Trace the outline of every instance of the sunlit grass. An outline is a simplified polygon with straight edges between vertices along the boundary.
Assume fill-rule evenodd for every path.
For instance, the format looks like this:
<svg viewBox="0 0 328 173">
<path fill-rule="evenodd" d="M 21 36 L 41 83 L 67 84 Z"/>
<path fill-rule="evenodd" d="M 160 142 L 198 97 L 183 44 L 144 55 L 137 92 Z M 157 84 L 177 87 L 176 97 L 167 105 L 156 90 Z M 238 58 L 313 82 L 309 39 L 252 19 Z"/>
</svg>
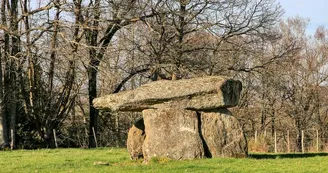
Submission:
<svg viewBox="0 0 328 173">
<path fill-rule="evenodd" d="M 233 172 L 282 172 L 305 172 L 328 172 L 328 158 L 327 154 L 312 154 L 304 155 L 300 154 L 278 155 L 273 155 L 255 154 L 251 155 L 252 158 L 237 159 L 231 158 L 222 158 L 206 159 L 179 161 L 175 161 L 167 159 L 162 159 L 156 158 L 152 160 L 147 164 L 142 163 L 142 160 L 136 161 L 130 161 L 127 149 L 107 148 L 100 148 L 98 149 L 52 149 L 30 150 L 0 151 L 0 172 L 60 172 L 81 172 L 85 173 L 92 172 L 165 172 L 222 172 L 226 173 Z M 110 165 L 94 165 L 95 162 L 106 163 Z"/>
</svg>

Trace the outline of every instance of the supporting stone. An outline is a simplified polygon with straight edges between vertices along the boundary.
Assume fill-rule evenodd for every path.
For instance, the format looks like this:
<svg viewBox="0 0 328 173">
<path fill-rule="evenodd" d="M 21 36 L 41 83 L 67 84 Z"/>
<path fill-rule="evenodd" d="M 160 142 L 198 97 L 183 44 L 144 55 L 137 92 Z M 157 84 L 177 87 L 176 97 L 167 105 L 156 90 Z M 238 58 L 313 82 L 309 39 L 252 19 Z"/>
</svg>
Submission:
<svg viewBox="0 0 328 173">
<path fill-rule="evenodd" d="M 172 159 L 177 160 L 189 159 L 204 158 L 204 150 L 202 141 L 199 134 L 198 120 L 196 112 L 187 110 L 179 109 L 167 109 L 160 109 L 156 110 L 152 109 L 144 110 L 143 114 L 145 126 L 146 138 L 143 145 L 143 150 L 144 158 L 146 162 L 153 157 L 163 157 Z"/>
<path fill-rule="evenodd" d="M 130 157 L 132 160 L 136 160 L 142 158 L 143 158 L 143 151 L 142 147 L 146 136 L 145 133 L 144 121 L 143 118 L 140 118 L 140 119 L 136 121 L 132 127 L 130 129 L 128 134 L 127 145 L 128 152 L 130 153 Z"/>
<path fill-rule="evenodd" d="M 220 110 L 209 112 L 201 112 L 201 132 L 206 146 L 207 146 L 209 153 L 205 154 L 211 157 L 247 157 L 247 142 L 243 130 L 239 124 L 238 120 L 233 116 L 229 110 L 225 109 L 220 109 Z"/>
</svg>

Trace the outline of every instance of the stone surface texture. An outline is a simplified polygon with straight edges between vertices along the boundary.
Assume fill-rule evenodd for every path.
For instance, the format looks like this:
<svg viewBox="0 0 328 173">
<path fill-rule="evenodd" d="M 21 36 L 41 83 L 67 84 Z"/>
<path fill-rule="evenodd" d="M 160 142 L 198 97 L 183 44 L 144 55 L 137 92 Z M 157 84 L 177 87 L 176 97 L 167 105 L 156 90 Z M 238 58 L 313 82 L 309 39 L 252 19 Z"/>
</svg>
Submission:
<svg viewBox="0 0 328 173">
<path fill-rule="evenodd" d="M 204 140 L 205 147 L 207 152 L 206 155 L 209 157 L 247 157 L 247 142 L 243 130 L 239 124 L 238 120 L 233 116 L 229 110 L 225 109 L 221 109 L 221 110 L 209 112 L 201 112 L 201 134 Z"/>
<path fill-rule="evenodd" d="M 144 130 L 145 130 L 143 118 L 141 118 L 133 124 L 128 133 L 127 145 L 127 149 L 130 154 L 130 158 L 133 160 L 137 160 L 138 159 L 143 158 L 143 151 L 142 147 L 146 136 Z"/>
<path fill-rule="evenodd" d="M 196 112 L 180 109 L 163 109 L 157 110 L 149 109 L 143 111 L 143 114 L 145 126 L 146 138 L 143 145 L 143 151 L 144 157 L 146 161 L 153 157 L 164 157 L 177 160 L 189 159 L 202 158 L 204 157 L 204 150 L 202 141 L 199 132 L 200 129 L 198 128 L 199 124 Z"/>
<path fill-rule="evenodd" d="M 178 107 L 179 109 L 200 110 L 209 110 L 232 107 L 237 105 L 242 86 L 240 81 L 232 80 L 226 77 L 214 76 L 207 77 L 171 81 L 165 80 L 158 81 L 143 85 L 135 90 L 131 90 L 109 95 L 94 99 L 93 104 L 96 109 L 105 109 L 111 111 L 141 111 L 145 109 L 157 109 L 169 107 Z"/>
</svg>

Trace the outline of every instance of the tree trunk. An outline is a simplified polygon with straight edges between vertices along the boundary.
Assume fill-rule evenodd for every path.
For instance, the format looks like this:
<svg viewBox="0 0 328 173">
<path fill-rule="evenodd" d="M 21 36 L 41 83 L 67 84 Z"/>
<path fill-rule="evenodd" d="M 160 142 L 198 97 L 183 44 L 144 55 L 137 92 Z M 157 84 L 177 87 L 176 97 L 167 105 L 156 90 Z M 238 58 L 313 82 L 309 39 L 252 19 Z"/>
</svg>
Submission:
<svg viewBox="0 0 328 173">
<path fill-rule="evenodd" d="M 10 23 L 12 35 L 11 36 L 11 57 L 16 57 L 14 58 L 10 58 L 9 61 L 9 69 L 8 78 L 9 76 L 8 100 L 5 100 L 9 103 L 8 106 L 8 111 L 10 119 L 10 130 L 12 131 L 13 135 L 11 135 L 12 148 L 15 148 L 15 143 L 16 143 L 15 139 L 16 133 L 17 103 L 17 88 L 18 90 L 17 83 L 17 66 L 18 62 L 17 59 L 19 59 L 20 45 L 20 41 L 19 34 L 17 17 L 18 13 L 18 0 L 11 0 L 11 4 L 10 8 L 9 6 L 11 15 L 10 18 Z"/>
<path fill-rule="evenodd" d="M 117 112 L 115 115 L 115 124 L 116 138 L 116 147 L 120 147 L 120 143 L 121 139 L 120 136 L 119 121 L 119 115 Z"/>
<path fill-rule="evenodd" d="M 2 53 L 0 48 L 0 124 L 0 145 L 5 143 L 8 142 L 8 139 L 5 139 L 7 135 L 7 127 L 5 126 L 6 122 L 6 118 L 4 110 L 3 101 L 3 90 L 2 73 Z"/>
<path fill-rule="evenodd" d="M 88 43 L 92 46 L 89 50 L 89 51 L 90 60 L 87 72 L 88 70 L 88 75 L 89 83 L 88 81 L 89 93 L 89 115 L 90 119 L 89 126 L 89 148 L 94 148 L 96 147 L 96 143 L 95 139 L 97 135 L 98 131 L 98 122 L 97 120 L 99 115 L 99 111 L 93 107 L 93 102 L 92 104 L 93 99 L 97 97 L 97 76 L 98 68 L 100 61 L 97 57 L 97 52 L 95 48 L 93 47 L 96 47 L 98 43 L 98 35 L 99 31 L 97 29 L 99 25 L 100 12 L 99 10 L 100 2 L 101 1 L 97 0 L 95 1 L 94 16 L 94 20 L 92 24 L 93 29 L 91 30 L 87 33 L 87 37 Z M 95 134 L 96 136 L 93 135 Z"/>
<path fill-rule="evenodd" d="M 271 131 L 273 137 L 276 131 L 275 124 L 275 112 L 274 103 L 272 103 L 270 104 L 271 116 Z"/>
<path fill-rule="evenodd" d="M 92 148 L 96 147 L 96 145 L 95 138 L 93 134 L 93 127 L 96 135 L 97 133 L 97 126 L 98 128 L 97 121 L 99 113 L 97 109 L 94 108 L 92 103 L 93 99 L 97 97 L 97 70 L 93 67 L 95 66 L 91 66 L 88 68 L 89 86 L 89 102 L 90 108 L 89 106 L 90 112 L 89 113 L 90 118 L 89 127 L 89 147 Z"/>
<path fill-rule="evenodd" d="M 0 80 L 0 107 L 1 121 L 2 129 L 2 134 L 0 137 L 0 142 L 5 144 L 8 145 L 9 143 L 9 133 L 7 119 L 8 119 L 5 109 L 6 111 L 6 105 L 4 96 L 4 87 L 8 85 L 9 84 L 3 83 L 3 75 L 7 74 L 7 71 L 2 72 L 2 61 L 4 61 L 6 65 L 7 65 L 8 55 L 9 51 L 9 35 L 7 31 L 4 31 L 4 43 L 3 52 L 1 53 L 0 66 L 0 73 L 1 71 Z M 4 26 L 7 26 L 6 5 L 6 1 L 2 1 L 1 6 L 1 16 L 2 20 L 1 21 Z M 5 71 L 7 68 L 7 66 L 6 66 L 4 67 Z"/>
<path fill-rule="evenodd" d="M 95 138 L 93 134 L 93 127 L 96 135 L 98 134 L 98 130 L 97 125 L 98 127 L 97 119 L 99 114 L 98 110 L 94 108 L 92 103 L 93 99 L 97 97 L 97 77 L 98 69 L 100 62 L 103 58 L 109 44 L 115 33 L 122 27 L 115 23 L 109 25 L 105 33 L 105 35 L 98 44 L 98 36 L 99 32 L 98 28 L 99 24 L 100 13 L 99 9 L 100 5 L 100 0 L 95 0 L 94 16 L 95 14 L 92 29 L 86 32 L 87 41 L 90 46 L 89 53 L 90 60 L 89 65 L 87 69 L 88 73 L 89 101 L 89 115 L 90 119 L 89 128 L 89 147 L 92 148 L 96 147 Z M 99 47 L 100 49 L 97 53 L 95 47 Z"/>
<path fill-rule="evenodd" d="M 302 152 L 302 131 L 300 122 L 298 121 L 301 121 L 296 119 L 295 122 L 297 130 L 296 146 L 297 147 L 296 150 L 298 152 Z"/>
</svg>

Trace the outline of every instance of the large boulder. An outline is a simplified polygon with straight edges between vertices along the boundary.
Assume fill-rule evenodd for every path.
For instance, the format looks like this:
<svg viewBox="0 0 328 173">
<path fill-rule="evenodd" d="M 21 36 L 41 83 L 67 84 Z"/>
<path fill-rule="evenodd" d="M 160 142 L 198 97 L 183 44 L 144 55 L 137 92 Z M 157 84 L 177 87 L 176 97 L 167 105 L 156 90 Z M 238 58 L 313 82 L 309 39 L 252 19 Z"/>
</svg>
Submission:
<svg viewBox="0 0 328 173">
<path fill-rule="evenodd" d="M 201 138 L 199 134 L 200 131 L 198 118 L 196 112 L 187 110 L 179 109 L 167 109 L 160 109 L 156 110 L 150 109 L 145 110 L 141 113 L 143 113 L 145 127 L 146 137 L 143 146 L 143 152 L 144 158 L 146 162 L 153 157 L 164 157 L 177 160 L 187 159 L 204 158 L 204 151 L 203 144 Z"/>
<path fill-rule="evenodd" d="M 143 118 L 140 118 L 140 119 L 136 121 L 130 129 L 128 133 L 127 146 L 128 151 L 132 160 L 136 160 L 142 158 L 143 158 L 143 151 L 142 146 L 144 142 L 146 136 L 145 134 L 145 130 Z"/>
<path fill-rule="evenodd" d="M 248 151 L 247 146 L 247 142 L 243 130 L 238 121 L 231 113 L 228 109 L 221 109 L 220 110 L 209 112 L 201 112 L 201 134 L 204 140 L 204 145 L 206 152 L 207 157 L 247 157 L 247 153 Z"/>
<path fill-rule="evenodd" d="M 116 94 L 113 94 L 94 99 L 93 106 L 98 109 L 103 109 L 113 111 L 141 111 L 147 109 L 164 109 L 168 107 L 176 107 L 179 109 L 184 109 L 200 111 L 232 107 L 238 104 L 239 97 L 242 86 L 240 81 L 232 80 L 228 78 L 219 76 L 210 76 L 206 77 L 189 79 L 172 81 L 164 80 L 158 81 L 143 85 L 135 90 L 124 91 Z"/>
</svg>

